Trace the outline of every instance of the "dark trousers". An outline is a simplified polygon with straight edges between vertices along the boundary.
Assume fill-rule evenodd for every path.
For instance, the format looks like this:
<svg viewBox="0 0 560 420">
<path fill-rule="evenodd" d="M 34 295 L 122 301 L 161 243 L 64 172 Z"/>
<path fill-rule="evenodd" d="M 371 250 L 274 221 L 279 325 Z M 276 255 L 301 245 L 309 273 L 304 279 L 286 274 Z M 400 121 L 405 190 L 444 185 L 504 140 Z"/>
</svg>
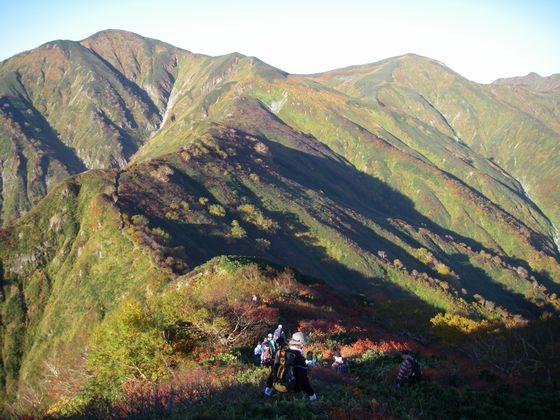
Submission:
<svg viewBox="0 0 560 420">
<path fill-rule="evenodd" d="M 295 383 L 295 387 L 294 392 L 298 393 L 303 391 L 307 396 L 311 396 L 315 394 L 314 390 L 311 386 L 307 373 L 307 369 L 296 366 L 294 368 Z M 266 387 L 272 388 L 274 379 L 273 370 L 272 368 L 271 371 L 267 379 L 266 383 Z"/>
</svg>

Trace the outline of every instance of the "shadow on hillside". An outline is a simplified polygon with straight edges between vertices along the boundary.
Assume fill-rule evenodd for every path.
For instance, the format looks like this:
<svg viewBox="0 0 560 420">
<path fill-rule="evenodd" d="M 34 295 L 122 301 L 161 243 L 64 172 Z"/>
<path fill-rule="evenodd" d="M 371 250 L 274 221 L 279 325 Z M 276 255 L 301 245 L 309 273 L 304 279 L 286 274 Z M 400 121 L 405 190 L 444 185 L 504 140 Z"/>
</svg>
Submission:
<svg viewBox="0 0 560 420">
<path fill-rule="evenodd" d="M 22 106 L 32 111 L 25 117 L 20 111 L 19 107 L 15 106 L 10 107 L 14 118 L 19 124 L 21 129 L 30 139 L 38 137 L 41 137 L 41 143 L 45 148 L 47 152 L 49 152 L 65 166 L 71 174 L 80 173 L 87 169 L 83 163 L 76 154 L 74 150 L 62 142 L 58 134 L 51 126 L 40 112 L 28 101 L 20 97 L 16 98 L 12 98 L 17 102 L 21 102 Z M 47 174 L 46 159 L 42 159 L 41 163 L 45 174 Z M 6 98 L 0 98 L 0 107 L 6 102 Z M 38 134 L 33 128 L 37 128 L 40 130 Z"/>
<path fill-rule="evenodd" d="M 127 203 L 150 215 L 154 223 L 173 233 L 174 244 L 185 247 L 184 257 L 192 268 L 218 255 L 229 254 L 265 257 L 274 262 L 295 267 L 304 273 L 324 279 L 334 286 L 349 291 L 412 299 L 417 304 L 434 312 L 435 308 L 403 288 L 384 280 L 385 273 L 376 254 L 384 250 L 390 259 L 399 258 L 408 267 L 431 273 L 432 269 L 411 256 L 398 242 L 417 248 L 422 246 L 417 240 L 394 225 L 395 218 L 407 221 L 413 226 L 423 226 L 441 236 L 449 235 L 478 249 L 485 249 L 479 243 L 438 226 L 416 211 L 414 204 L 410 199 L 381 181 L 360 171 L 325 147 L 304 152 L 270 140 L 261 136 L 258 140 L 267 146 L 268 154 L 256 154 L 252 143 L 246 140 L 247 133 L 236 131 L 234 136 L 221 136 L 216 139 L 221 149 L 236 150 L 226 158 L 227 162 L 238 162 L 260 178 L 259 196 L 244 185 L 242 173 L 234 174 L 229 178 L 207 176 L 206 164 L 211 163 L 224 165 L 224 157 L 203 157 L 191 160 L 187 166 L 174 156 L 166 159 L 177 167 L 167 188 L 173 193 L 168 199 L 194 194 L 210 198 L 212 202 L 229 202 L 224 196 L 240 196 L 254 204 L 279 224 L 278 230 L 264 232 L 249 224 L 243 225 L 247 232 L 247 239 L 227 239 L 228 224 L 240 215 L 229 212 L 222 222 L 193 224 L 177 222 L 156 216 L 153 202 L 159 200 L 161 206 L 166 206 L 161 194 L 155 194 L 138 207 L 134 196 Z M 449 263 L 461 276 L 466 287 L 472 293 L 491 291 L 493 299 L 508 310 L 516 310 L 519 296 L 501 288 L 485 275 L 481 278 L 481 272 L 469 267 L 465 259 L 453 261 Z M 280 200 L 284 202 L 284 211 L 264 210 L 263 200 L 269 201 Z M 335 259 L 319 236 L 341 245 L 335 251 L 343 254 Z M 395 240 L 391 242 L 367 224 L 369 219 Z M 528 302 L 523 308 L 536 315 L 540 310 Z M 270 241 L 269 249 L 263 248 L 256 241 L 259 237 Z M 219 198 L 209 190 L 219 192 Z M 196 172 L 197 164 L 203 168 Z"/>
<path fill-rule="evenodd" d="M 147 92 L 138 85 L 129 79 L 118 70 L 108 61 L 91 48 L 87 50 L 106 67 L 123 86 L 126 90 L 140 100 L 147 108 L 148 118 L 156 116 L 161 120 L 162 114 Z M 132 137 L 131 134 L 118 125 L 113 122 L 102 110 L 98 110 L 98 115 L 104 119 L 105 124 L 110 125 L 119 132 L 123 155 L 128 160 L 137 152 L 140 145 L 139 140 Z M 137 123 L 129 108 L 121 97 L 121 108 L 125 115 L 126 121 L 132 122 L 132 128 L 138 128 Z"/>
<path fill-rule="evenodd" d="M 554 312 L 555 308 L 548 303 L 541 308 L 531 302 L 523 295 L 506 289 L 505 285 L 498 283 L 494 280 L 483 270 L 470 264 L 468 257 L 462 254 L 455 254 L 451 256 L 455 262 L 461 266 L 462 272 L 469 275 L 470 283 L 468 286 L 470 290 L 474 289 L 486 299 L 498 303 L 510 312 L 519 313 L 524 316 L 530 318 L 538 314 L 544 310 Z M 473 302 L 476 300 L 472 299 L 466 299 Z"/>
<path fill-rule="evenodd" d="M 359 171 L 348 163 L 300 152 L 274 142 L 267 142 L 271 151 L 272 159 L 282 176 L 312 191 L 319 191 L 338 205 L 351 209 L 372 220 L 383 229 L 414 248 L 423 247 L 420 243 L 391 224 L 388 218 L 399 218 L 407 221 L 414 226 L 419 224 L 441 236 L 450 235 L 459 240 L 469 244 L 476 249 L 485 249 L 482 245 L 471 239 L 462 237 L 437 225 L 416 211 L 413 201 L 379 180 Z M 329 208 L 326 210 L 334 212 L 337 222 L 333 223 L 325 219 L 325 212 L 317 211 L 313 216 L 321 222 L 334 228 L 342 235 L 350 238 L 362 249 L 374 254 L 379 250 L 387 251 L 389 257 L 401 259 L 409 269 L 413 268 L 430 273 L 432 269 L 414 258 L 402 248 L 384 238 L 362 223 L 335 208 Z M 512 312 L 521 309 L 526 314 L 536 315 L 542 311 L 535 305 L 529 302 L 521 295 L 507 290 L 488 276 L 484 271 L 470 265 L 465 255 L 455 254 L 450 256 L 451 265 L 455 268 L 460 267 L 458 271 L 463 279 L 468 281 L 467 287 L 471 290 L 477 288 L 475 292 L 491 291 L 493 299 Z M 288 187 L 293 195 L 301 189 Z"/>
<path fill-rule="evenodd" d="M 159 116 L 160 114 L 159 110 L 146 91 L 142 89 L 135 83 L 130 80 L 118 70 L 114 66 L 95 51 L 88 48 L 88 51 L 107 67 L 119 81 L 122 85 L 135 95 L 142 99 L 143 103 L 148 106 L 148 111 Z M 125 109 L 127 119 L 132 122 L 136 123 L 129 110 Z"/>
</svg>

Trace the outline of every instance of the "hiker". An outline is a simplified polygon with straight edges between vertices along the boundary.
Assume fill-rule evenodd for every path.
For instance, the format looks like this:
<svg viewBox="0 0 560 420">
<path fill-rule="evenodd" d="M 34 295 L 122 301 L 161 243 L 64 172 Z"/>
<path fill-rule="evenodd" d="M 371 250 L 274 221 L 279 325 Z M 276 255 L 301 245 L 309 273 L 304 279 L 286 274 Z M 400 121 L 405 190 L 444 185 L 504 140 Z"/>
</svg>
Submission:
<svg viewBox="0 0 560 420">
<path fill-rule="evenodd" d="M 302 352 L 302 347 L 307 344 L 307 337 L 301 332 L 295 332 L 289 342 L 289 347 L 281 347 L 277 352 L 274 363 L 266 383 L 265 395 L 271 396 L 274 390 L 281 393 L 293 392 L 294 393 L 304 392 L 311 402 L 318 399 L 310 384 L 308 376 L 308 369 L 305 358 Z"/>
<path fill-rule="evenodd" d="M 285 341 L 285 333 L 284 333 L 282 324 L 279 324 L 273 334 L 273 338 L 275 342 L 280 338 L 282 337 Z"/>
<path fill-rule="evenodd" d="M 331 366 L 337 373 L 342 374 L 348 373 L 349 369 L 347 361 L 342 357 L 340 352 L 339 351 L 335 351 L 333 355 L 334 357 L 334 361 Z"/>
<path fill-rule="evenodd" d="M 312 351 L 308 351 L 306 354 L 306 364 L 308 368 L 311 368 L 317 365 L 318 364 L 317 360 L 314 356 L 313 352 Z"/>
<path fill-rule="evenodd" d="M 276 345 L 275 347 L 277 353 L 281 348 L 285 347 L 286 343 L 285 337 L 279 337 L 275 344 Z"/>
<path fill-rule="evenodd" d="M 273 348 L 270 341 L 269 342 L 268 337 L 266 338 L 265 338 L 261 344 L 260 364 L 263 366 L 272 366 L 274 358 L 274 353 Z"/>
<path fill-rule="evenodd" d="M 270 345 L 272 349 L 273 355 L 276 353 L 276 344 L 272 333 L 270 333 L 267 335 L 267 339 L 266 339 Z"/>
<path fill-rule="evenodd" d="M 254 362 L 256 366 L 260 366 L 261 364 L 262 345 L 259 341 L 254 349 L 254 354 L 253 352 L 254 358 Z"/>
<path fill-rule="evenodd" d="M 420 367 L 418 362 L 412 355 L 409 350 L 405 350 L 400 353 L 403 359 L 396 380 L 396 387 L 399 388 L 403 386 L 416 384 L 420 381 L 422 376 Z"/>
</svg>

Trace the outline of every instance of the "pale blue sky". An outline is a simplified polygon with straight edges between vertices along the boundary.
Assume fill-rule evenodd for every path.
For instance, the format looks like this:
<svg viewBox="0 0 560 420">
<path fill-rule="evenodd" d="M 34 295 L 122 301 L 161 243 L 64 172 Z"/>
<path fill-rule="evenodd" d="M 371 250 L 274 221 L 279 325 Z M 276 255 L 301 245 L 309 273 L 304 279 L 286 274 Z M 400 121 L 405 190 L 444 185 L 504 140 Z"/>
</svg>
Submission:
<svg viewBox="0 0 560 420">
<path fill-rule="evenodd" d="M 82 39 L 100 30 L 111 28 L 125 29 L 165 41 L 194 52 L 216 55 L 237 51 L 258 57 L 275 66 L 293 73 L 313 73 L 339 67 L 376 61 L 388 57 L 412 52 L 440 60 L 466 77 L 479 82 L 489 82 L 499 77 L 522 75 L 534 70 L 542 75 L 560 72 L 560 1 L 476 1 L 445 1 L 307 0 L 274 2 L 253 0 L 237 1 L 212 0 L 200 1 L 180 0 L 68 1 L 15 1 L 0 0 L 0 60 L 54 39 Z"/>
</svg>

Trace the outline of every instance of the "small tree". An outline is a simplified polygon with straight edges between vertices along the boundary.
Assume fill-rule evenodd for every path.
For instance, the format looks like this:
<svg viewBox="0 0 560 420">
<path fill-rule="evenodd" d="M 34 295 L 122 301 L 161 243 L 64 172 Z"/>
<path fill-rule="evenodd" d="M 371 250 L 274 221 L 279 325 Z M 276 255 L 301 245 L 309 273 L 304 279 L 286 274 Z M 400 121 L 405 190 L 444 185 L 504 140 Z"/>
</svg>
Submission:
<svg viewBox="0 0 560 420">
<path fill-rule="evenodd" d="M 224 207 L 219 204 L 213 204 L 208 207 L 208 212 L 212 215 L 218 217 L 224 217 L 226 214 Z"/>
<path fill-rule="evenodd" d="M 172 348 L 166 340 L 152 315 L 137 300 L 130 300 L 123 303 L 119 310 L 100 324 L 93 334 L 90 343 L 90 351 L 88 359 L 88 367 L 92 374 L 93 383 L 101 394 L 113 398 L 120 393 L 120 385 L 130 377 L 138 377 L 148 381 L 156 381 L 168 373 L 169 359 L 172 353 Z"/>
<path fill-rule="evenodd" d="M 241 239 L 246 238 L 247 234 L 244 228 L 240 226 L 239 222 L 237 220 L 233 220 L 231 223 L 231 227 L 230 231 L 229 236 L 236 239 Z"/>
<path fill-rule="evenodd" d="M 146 227 L 149 225 L 149 221 L 146 216 L 142 215 L 133 215 L 131 218 L 132 223 L 136 226 L 141 227 Z"/>
<path fill-rule="evenodd" d="M 438 262 L 435 266 L 436 271 L 441 275 L 444 276 L 449 276 L 451 273 L 451 269 L 446 265 L 440 262 Z"/>
</svg>

